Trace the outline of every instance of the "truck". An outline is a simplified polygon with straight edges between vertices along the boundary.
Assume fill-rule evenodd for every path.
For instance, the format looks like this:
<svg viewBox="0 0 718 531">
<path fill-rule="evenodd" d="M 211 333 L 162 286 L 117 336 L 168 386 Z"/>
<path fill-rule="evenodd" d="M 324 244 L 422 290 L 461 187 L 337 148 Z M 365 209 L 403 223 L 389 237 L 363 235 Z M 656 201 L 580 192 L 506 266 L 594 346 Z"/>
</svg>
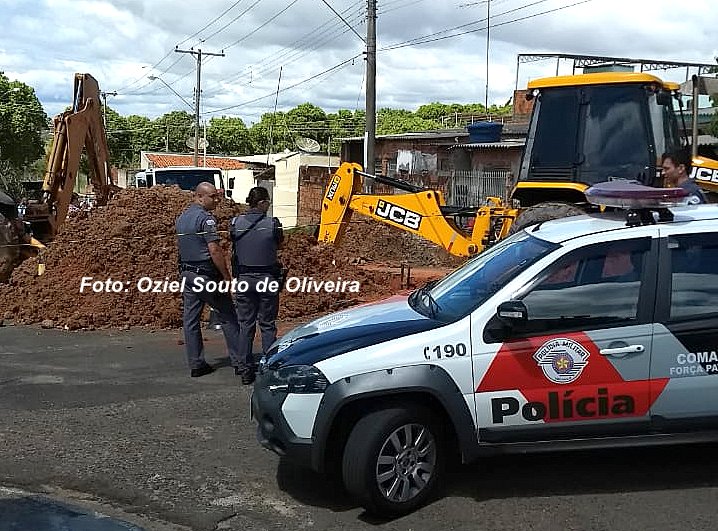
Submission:
<svg viewBox="0 0 718 531">
<path fill-rule="evenodd" d="M 681 134 L 674 105 L 682 102 L 679 85 L 646 73 L 618 72 L 602 72 L 538 79 L 530 82 L 525 96 L 534 102 L 526 142 L 517 178 L 510 195 L 510 204 L 504 204 L 500 198 L 485 198 L 482 205 L 471 207 L 457 207 L 447 204 L 441 191 L 422 188 L 398 179 L 364 173 L 359 164 L 343 163 L 331 179 L 324 195 L 318 240 L 329 243 L 339 243 L 355 212 L 419 236 L 441 246 L 452 255 L 469 258 L 526 226 L 555 218 L 603 210 L 587 201 L 585 191 L 592 185 L 609 180 L 627 180 L 653 187 L 661 184 L 660 161 L 662 154 L 686 147 L 689 143 L 687 137 Z M 718 190 L 718 161 L 698 156 L 693 159 L 692 178 L 714 199 Z M 362 193 L 364 179 L 371 179 L 401 190 L 400 194 L 375 195 Z M 462 216 L 475 217 L 472 230 L 468 231 L 456 220 Z"/>
<path fill-rule="evenodd" d="M 238 196 L 239 191 L 235 185 L 235 178 L 229 177 L 226 182 L 221 169 L 208 167 L 182 166 L 172 166 L 163 168 L 149 168 L 138 172 L 135 176 L 137 188 L 150 187 L 158 185 L 169 186 L 177 186 L 183 190 L 193 191 L 200 182 L 208 182 L 214 184 L 217 189 L 223 190 L 225 197 L 239 203 L 245 199 Z"/>
</svg>

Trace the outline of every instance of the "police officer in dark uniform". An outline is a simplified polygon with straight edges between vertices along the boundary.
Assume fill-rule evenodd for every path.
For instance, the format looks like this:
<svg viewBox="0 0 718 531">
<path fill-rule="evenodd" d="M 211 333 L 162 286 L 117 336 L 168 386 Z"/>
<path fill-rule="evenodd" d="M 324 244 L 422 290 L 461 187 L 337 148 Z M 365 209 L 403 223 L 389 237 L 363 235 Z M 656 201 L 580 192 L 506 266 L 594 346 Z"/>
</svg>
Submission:
<svg viewBox="0 0 718 531">
<path fill-rule="evenodd" d="M 665 186 L 682 188 L 688 192 L 688 198 L 687 203 L 691 205 L 707 203 L 707 199 L 704 193 L 698 185 L 690 176 L 692 168 L 692 162 L 691 157 L 686 149 L 681 149 L 674 152 L 668 153 L 664 153 L 661 160 L 662 164 L 662 174 Z"/>
<path fill-rule="evenodd" d="M 255 187 L 250 190 L 247 200 L 250 209 L 243 215 L 233 218 L 230 223 L 230 234 L 233 241 L 233 267 L 238 283 L 246 282 L 248 290 L 238 290 L 236 297 L 237 315 L 240 327 L 240 358 L 248 360 L 252 359 L 252 350 L 257 322 L 261 331 L 263 351 L 266 353 L 277 336 L 276 320 L 279 306 L 279 292 L 281 285 L 282 268 L 277 259 L 277 251 L 283 240 L 283 232 L 279 219 L 266 216 L 270 203 L 270 198 L 267 189 L 260 187 Z M 254 370 L 235 373 L 241 374 L 244 385 L 252 383 L 255 377 Z M 275 289 L 271 291 L 273 281 Z"/>
<path fill-rule="evenodd" d="M 210 212 L 218 205 L 220 197 L 214 185 L 204 182 L 198 185 L 195 192 L 195 202 L 183 211 L 176 221 L 180 267 L 180 274 L 185 284 L 183 294 L 183 325 L 187 357 L 192 377 L 198 377 L 211 373 L 214 369 L 205 361 L 200 322 L 201 314 L 205 304 L 209 305 L 215 310 L 219 317 L 232 364 L 236 367 L 243 367 L 239 353 L 239 328 L 235 311 L 230 293 L 197 289 L 206 285 L 207 281 L 232 280 L 225 263 L 224 254 L 220 246 L 216 220 Z"/>
</svg>

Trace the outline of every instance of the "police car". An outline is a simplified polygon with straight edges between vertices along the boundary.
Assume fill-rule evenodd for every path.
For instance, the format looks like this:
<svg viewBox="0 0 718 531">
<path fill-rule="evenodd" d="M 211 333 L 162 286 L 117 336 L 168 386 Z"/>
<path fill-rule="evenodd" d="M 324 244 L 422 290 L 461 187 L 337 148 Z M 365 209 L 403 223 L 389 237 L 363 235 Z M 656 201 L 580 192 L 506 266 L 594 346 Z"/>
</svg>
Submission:
<svg viewBox="0 0 718 531">
<path fill-rule="evenodd" d="M 592 201 L 630 209 L 543 222 L 526 229 L 485 251 L 439 281 L 421 288 L 407 298 L 398 297 L 329 315 L 298 328 L 278 340 L 261 363 L 251 402 L 261 444 L 279 454 L 319 471 L 339 472 L 348 491 L 371 513 L 390 517 L 407 513 L 425 502 L 440 480 L 445 463 L 457 454 L 464 463 L 492 453 L 691 441 L 718 438 L 718 205 L 666 207 L 666 201 L 681 202 L 682 191 L 625 186 L 594 188 Z"/>
</svg>

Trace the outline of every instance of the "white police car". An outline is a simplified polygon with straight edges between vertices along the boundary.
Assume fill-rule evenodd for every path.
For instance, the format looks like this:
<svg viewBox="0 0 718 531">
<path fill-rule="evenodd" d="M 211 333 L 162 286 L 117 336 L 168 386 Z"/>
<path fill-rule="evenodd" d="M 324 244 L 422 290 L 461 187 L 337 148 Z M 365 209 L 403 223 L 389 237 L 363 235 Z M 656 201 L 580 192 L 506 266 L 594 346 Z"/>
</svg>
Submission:
<svg viewBox="0 0 718 531">
<path fill-rule="evenodd" d="M 662 208 L 567 218 L 535 225 L 490 248 L 435 284 L 420 289 L 407 298 L 396 298 L 330 315 L 296 329 L 279 340 L 261 363 L 251 403 L 260 441 L 267 448 L 319 471 L 340 471 L 346 488 L 370 512 L 388 517 L 403 514 L 425 502 L 439 480 L 446 460 L 457 454 L 464 463 L 495 451 L 584 448 L 606 445 L 704 440 L 718 435 L 718 204 L 693 207 Z M 638 201 L 630 190 L 614 194 L 615 205 L 649 207 L 659 205 L 664 197 L 657 193 Z M 610 187 L 600 201 L 609 205 Z"/>
</svg>

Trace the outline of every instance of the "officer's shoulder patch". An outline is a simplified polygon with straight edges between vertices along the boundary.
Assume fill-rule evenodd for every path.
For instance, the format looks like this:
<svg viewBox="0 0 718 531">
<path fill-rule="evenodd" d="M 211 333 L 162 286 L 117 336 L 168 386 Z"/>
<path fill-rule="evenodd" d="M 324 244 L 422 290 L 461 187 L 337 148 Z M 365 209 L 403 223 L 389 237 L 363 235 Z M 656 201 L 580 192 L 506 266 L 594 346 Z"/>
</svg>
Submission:
<svg viewBox="0 0 718 531">
<path fill-rule="evenodd" d="M 216 221 L 213 218 L 209 218 L 205 220 L 205 223 L 208 225 L 216 225 Z"/>
</svg>

